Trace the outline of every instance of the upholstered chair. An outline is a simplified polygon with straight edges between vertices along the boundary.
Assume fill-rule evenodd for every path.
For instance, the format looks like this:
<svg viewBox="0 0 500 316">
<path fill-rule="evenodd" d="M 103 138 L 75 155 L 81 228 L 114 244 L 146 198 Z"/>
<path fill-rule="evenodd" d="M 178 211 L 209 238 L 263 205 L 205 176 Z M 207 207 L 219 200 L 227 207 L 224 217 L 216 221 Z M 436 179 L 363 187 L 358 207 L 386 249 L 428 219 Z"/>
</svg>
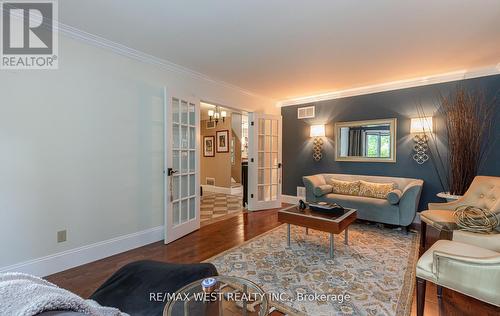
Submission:
<svg viewBox="0 0 500 316">
<path fill-rule="evenodd" d="M 417 284 L 417 316 L 422 316 L 424 312 L 426 280 L 437 285 L 438 299 L 440 311 L 442 311 L 442 287 L 448 288 L 487 303 L 500 307 L 500 234 L 479 234 L 455 230 L 452 240 L 439 240 L 430 247 L 419 259 L 416 270 Z"/>
<path fill-rule="evenodd" d="M 440 231 L 440 239 L 451 239 L 451 232 L 457 228 L 456 221 L 452 212 L 461 206 L 473 206 L 488 210 L 497 213 L 500 219 L 500 177 L 488 176 L 476 176 L 465 194 L 459 199 L 455 201 L 446 203 L 429 203 L 427 210 L 420 213 L 420 218 L 422 223 L 421 228 L 421 249 L 425 250 L 426 225 L 430 225 Z"/>
</svg>

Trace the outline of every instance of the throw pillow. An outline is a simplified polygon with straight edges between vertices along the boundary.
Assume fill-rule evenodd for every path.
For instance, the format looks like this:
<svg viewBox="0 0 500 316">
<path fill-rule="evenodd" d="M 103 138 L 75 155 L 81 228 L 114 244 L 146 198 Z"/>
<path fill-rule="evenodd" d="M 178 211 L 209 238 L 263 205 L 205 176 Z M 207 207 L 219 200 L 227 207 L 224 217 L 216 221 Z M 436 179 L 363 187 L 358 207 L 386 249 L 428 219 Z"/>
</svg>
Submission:
<svg viewBox="0 0 500 316">
<path fill-rule="evenodd" d="M 361 196 L 377 198 L 382 199 L 386 199 L 389 192 L 395 188 L 395 184 L 393 183 L 376 183 L 360 180 L 360 184 L 359 195 Z"/>
<path fill-rule="evenodd" d="M 338 180 L 331 178 L 328 183 L 332 186 L 332 192 L 336 194 L 349 195 L 359 195 L 360 183 L 360 181 L 346 181 Z"/>
<path fill-rule="evenodd" d="M 400 200 L 402 195 L 402 191 L 398 189 L 392 189 L 387 195 L 387 199 L 389 203 L 393 205 L 397 204 Z"/>
<path fill-rule="evenodd" d="M 321 186 L 314 187 L 314 195 L 318 197 L 319 197 L 332 192 L 332 186 L 328 184 L 323 184 L 325 185 L 319 185 Z"/>
</svg>

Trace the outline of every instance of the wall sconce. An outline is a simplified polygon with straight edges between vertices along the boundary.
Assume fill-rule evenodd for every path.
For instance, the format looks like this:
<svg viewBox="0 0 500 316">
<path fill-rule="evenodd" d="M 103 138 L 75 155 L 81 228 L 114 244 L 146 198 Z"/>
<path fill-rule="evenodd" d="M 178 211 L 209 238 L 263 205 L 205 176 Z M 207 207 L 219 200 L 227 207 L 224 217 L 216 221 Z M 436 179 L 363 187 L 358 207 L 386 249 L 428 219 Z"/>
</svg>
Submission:
<svg viewBox="0 0 500 316">
<path fill-rule="evenodd" d="M 429 159 L 429 155 L 426 153 L 428 148 L 428 138 L 426 133 L 432 133 L 433 129 L 433 122 L 432 117 L 422 117 L 418 118 L 412 118 L 411 121 L 410 133 L 415 135 L 413 139 L 415 143 L 413 148 L 415 152 L 413 159 L 419 164 L 423 164 Z"/>
<path fill-rule="evenodd" d="M 325 125 L 312 125 L 310 128 L 310 138 L 314 137 L 313 146 L 313 158 L 316 162 L 317 161 L 321 160 L 322 156 L 322 152 L 323 140 L 324 139 L 320 138 L 325 136 Z"/>
</svg>

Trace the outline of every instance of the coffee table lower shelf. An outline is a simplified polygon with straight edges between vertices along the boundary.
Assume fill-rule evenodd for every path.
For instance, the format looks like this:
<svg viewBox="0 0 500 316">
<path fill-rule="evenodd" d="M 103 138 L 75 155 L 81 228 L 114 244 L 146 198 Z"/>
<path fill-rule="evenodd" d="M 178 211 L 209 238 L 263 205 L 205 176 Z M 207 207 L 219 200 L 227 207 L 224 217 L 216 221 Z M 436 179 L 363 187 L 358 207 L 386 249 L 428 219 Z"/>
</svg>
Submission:
<svg viewBox="0 0 500 316">
<path fill-rule="evenodd" d="M 278 214 L 278 221 L 287 224 L 287 245 L 289 249 L 291 246 L 291 225 L 301 226 L 306 228 L 306 236 L 309 228 L 326 232 L 330 234 L 329 239 L 329 252 L 330 258 L 334 258 L 334 234 L 340 234 L 343 230 L 344 234 L 344 241 L 345 245 L 348 245 L 348 226 L 356 220 L 356 209 L 347 209 L 344 214 L 338 215 L 313 211 L 308 208 L 304 210 L 300 210 L 296 206 L 292 206 L 279 211 Z"/>
</svg>

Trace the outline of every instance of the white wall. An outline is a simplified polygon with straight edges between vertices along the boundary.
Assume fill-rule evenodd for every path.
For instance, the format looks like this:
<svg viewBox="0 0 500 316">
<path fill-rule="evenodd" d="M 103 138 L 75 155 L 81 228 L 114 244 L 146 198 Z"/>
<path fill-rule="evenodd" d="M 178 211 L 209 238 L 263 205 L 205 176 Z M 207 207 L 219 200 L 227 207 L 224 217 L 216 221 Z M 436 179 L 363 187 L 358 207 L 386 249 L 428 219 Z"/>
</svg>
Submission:
<svg viewBox="0 0 500 316">
<path fill-rule="evenodd" d="M 139 61 L 61 35 L 59 71 L 0 71 L 0 271 L 23 262 L 163 225 L 162 198 L 162 134 L 162 94 L 164 85 L 170 91 L 221 104 L 229 104 L 248 111 L 277 111 L 272 101 L 248 95 L 236 89 Z M 57 244 L 56 231 L 68 229 L 68 241 Z"/>
</svg>

